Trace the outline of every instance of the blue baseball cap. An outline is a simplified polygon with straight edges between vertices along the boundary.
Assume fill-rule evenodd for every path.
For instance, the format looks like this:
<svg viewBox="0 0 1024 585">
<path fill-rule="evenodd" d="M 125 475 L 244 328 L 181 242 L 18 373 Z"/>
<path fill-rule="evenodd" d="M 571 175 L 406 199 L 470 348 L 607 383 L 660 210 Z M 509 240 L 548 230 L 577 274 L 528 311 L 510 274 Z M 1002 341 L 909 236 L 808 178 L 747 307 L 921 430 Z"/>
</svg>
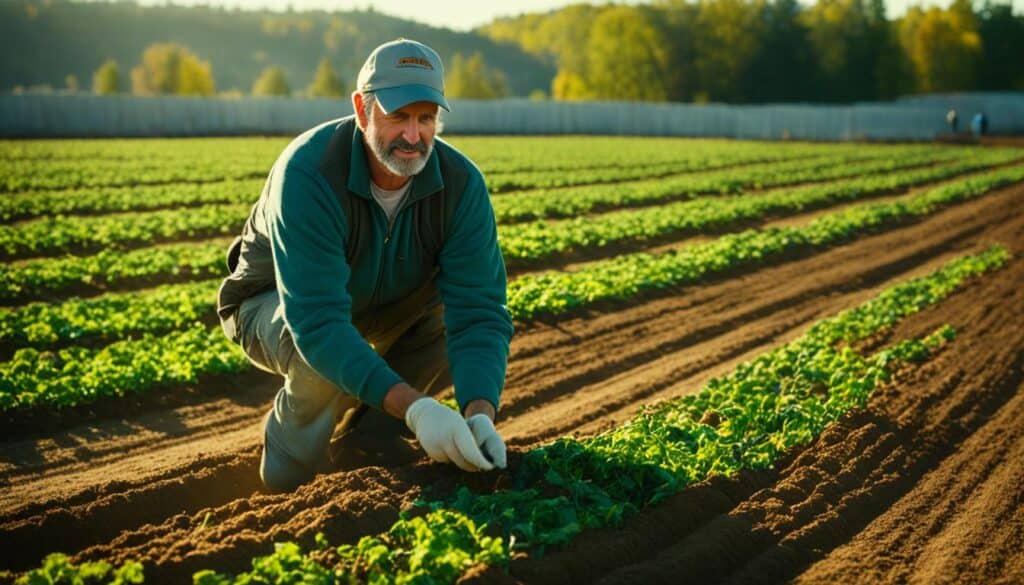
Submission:
<svg viewBox="0 0 1024 585">
<path fill-rule="evenodd" d="M 421 43 L 406 39 L 400 39 L 379 45 L 367 59 L 358 75 L 357 88 L 360 93 L 373 92 L 379 105 L 386 114 L 418 101 L 434 102 L 450 112 L 450 107 L 444 95 L 444 71 L 440 57 L 433 49 Z"/>
</svg>

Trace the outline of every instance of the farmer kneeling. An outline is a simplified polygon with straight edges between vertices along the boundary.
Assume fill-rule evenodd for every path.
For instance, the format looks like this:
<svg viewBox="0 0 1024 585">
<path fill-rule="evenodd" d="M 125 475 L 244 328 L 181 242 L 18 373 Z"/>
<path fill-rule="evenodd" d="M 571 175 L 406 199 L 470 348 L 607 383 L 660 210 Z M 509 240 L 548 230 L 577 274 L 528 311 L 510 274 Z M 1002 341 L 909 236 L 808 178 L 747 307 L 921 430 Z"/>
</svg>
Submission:
<svg viewBox="0 0 1024 585">
<path fill-rule="evenodd" d="M 506 466 L 506 448 L 493 423 L 504 381 L 512 324 L 506 305 L 506 276 L 489 195 L 480 171 L 456 149 L 435 137 L 439 106 L 447 109 L 441 59 L 430 47 L 410 40 L 397 40 L 377 47 L 361 69 L 352 101 L 356 115 L 320 124 L 293 140 L 278 158 L 242 232 L 228 251 L 230 274 L 218 292 L 218 312 L 225 332 L 259 368 L 285 376 L 265 424 L 260 476 L 269 489 L 288 492 L 322 471 L 360 459 L 370 464 L 389 453 L 417 454 L 402 436 L 408 427 L 431 458 L 472 472 Z M 453 383 L 460 414 L 428 396 Z"/>
</svg>

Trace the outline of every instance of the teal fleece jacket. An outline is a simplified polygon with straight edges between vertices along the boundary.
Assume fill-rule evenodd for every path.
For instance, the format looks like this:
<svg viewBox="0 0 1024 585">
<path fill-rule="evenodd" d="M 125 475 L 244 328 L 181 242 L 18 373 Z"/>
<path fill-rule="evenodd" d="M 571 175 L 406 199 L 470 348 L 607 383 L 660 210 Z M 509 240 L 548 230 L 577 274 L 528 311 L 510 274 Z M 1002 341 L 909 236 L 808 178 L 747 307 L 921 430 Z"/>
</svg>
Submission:
<svg viewBox="0 0 1024 585">
<path fill-rule="evenodd" d="M 409 260 L 422 256 L 409 204 L 438 192 L 444 184 L 438 157 L 440 152 L 465 168 L 469 177 L 450 223 L 447 238 L 438 256 L 436 283 L 444 309 L 448 358 L 456 399 L 462 409 L 473 399 L 486 399 L 498 408 L 513 327 L 507 307 L 506 272 L 498 244 L 494 213 L 482 174 L 467 158 L 451 146 L 438 138 L 424 171 L 412 178 L 412 188 L 389 228 L 385 212 L 373 201 L 372 243 L 350 267 L 346 260 L 346 217 L 334 191 L 318 168 L 333 134 L 341 121 L 332 121 L 303 133 L 288 146 L 275 164 L 263 196 L 252 214 L 256 230 L 265 232 L 272 251 L 276 285 L 282 301 L 284 316 L 299 354 L 324 377 L 378 410 L 387 391 L 401 380 L 353 326 L 352 315 L 402 299 L 427 280 L 420 264 Z M 351 148 L 347 189 L 351 195 L 372 200 L 363 133 L 356 127 Z"/>
</svg>

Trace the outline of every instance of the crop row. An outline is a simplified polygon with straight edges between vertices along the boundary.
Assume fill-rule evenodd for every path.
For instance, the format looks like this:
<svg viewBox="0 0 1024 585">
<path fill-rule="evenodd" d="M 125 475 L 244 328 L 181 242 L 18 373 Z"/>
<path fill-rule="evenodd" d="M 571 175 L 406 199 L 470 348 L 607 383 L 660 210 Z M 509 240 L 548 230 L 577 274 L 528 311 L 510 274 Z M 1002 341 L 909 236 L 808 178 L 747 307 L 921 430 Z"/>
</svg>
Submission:
<svg viewBox="0 0 1024 585">
<path fill-rule="evenodd" d="M 90 187 L 103 187 L 187 182 L 196 183 L 258 178 L 266 176 L 274 157 L 265 160 L 255 161 L 225 153 L 220 155 L 192 161 L 187 164 L 171 164 L 158 160 L 102 161 L 98 162 L 62 161 L 13 161 L 0 168 L 0 192 L 12 193 L 34 190 L 51 190 Z"/>
<path fill-rule="evenodd" d="M 721 198 L 703 198 L 636 210 L 632 209 L 563 221 L 544 221 L 506 226 L 499 228 L 499 239 L 504 256 L 510 265 L 532 264 L 554 255 L 565 253 L 573 249 L 602 247 L 614 243 L 645 240 L 672 235 L 704 233 L 774 216 L 797 213 L 939 180 L 992 166 L 992 159 L 884 174 L 870 175 L 848 180 L 751 195 L 737 195 Z"/>
<path fill-rule="evenodd" d="M 617 183 L 634 180 L 656 178 L 687 173 L 712 170 L 742 165 L 772 163 L 777 164 L 789 162 L 796 163 L 806 160 L 816 160 L 822 157 L 821 152 L 806 156 L 794 157 L 783 152 L 762 151 L 749 154 L 732 153 L 728 156 L 704 157 L 658 164 L 638 164 L 625 167 L 611 167 L 560 169 L 545 171 L 530 170 L 513 173 L 491 173 L 484 176 L 490 194 L 503 194 L 518 190 L 549 189 L 605 183 Z M 824 157 L 835 157 L 841 160 L 859 160 L 870 156 L 863 153 L 830 154 Z"/>
<path fill-rule="evenodd" d="M 47 216 L 70 215 L 92 215 L 136 210 L 140 211 L 174 207 L 178 209 L 206 204 L 243 203 L 253 204 L 263 187 L 265 179 L 239 181 L 227 180 L 209 183 L 177 183 L 131 187 L 110 187 L 90 188 L 45 192 L 33 192 L 12 194 L 0 199 L 0 218 L 6 222 Z"/>
<path fill-rule="evenodd" d="M 977 197 L 999 187 L 1024 180 L 1024 164 L 951 183 L 902 201 L 860 205 L 818 218 L 806 226 L 753 230 L 727 235 L 708 243 L 692 245 L 663 255 L 635 254 L 593 263 L 574 273 L 551 272 L 520 277 L 509 282 L 508 307 L 514 319 L 525 320 L 542 314 L 555 315 L 604 300 L 630 298 L 654 289 L 697 281 L 708 275 L 738 269 L 795 251 L 822 249 L 877 229 L 895 226 L 912 218 L 936 212 L 941 206 Z M 44 404 L 66 404 L 105 395 L 119 395 L 126 390 L 118 384 L 127 379 L 135 392 L 156 383 L 149 370 L 137 370 L 132 350 L 148 356 L 154 347 L 173 347 L 175 342 L 164 342 L 185 335 L 208 340 L 217 353 L 233 352 L 240 360 L 240 351 L 226 343 L 216 327 L 211 330 L 198 323 L 189 330 L 160 337 L 121 341 L 99 350 L 70 348 L 44 354 L 33 348 L 18 349 L 11 361 L 0 364 L 0 374 L 12 396 L 0 399 L 7 409 Z M 186 354 L 176 356 L 176 367 L 198 374 L 206 372 L 201 365 L 195 365 Z M 74 367 L 63 371 L 66 356 L 73 356 Z M 58 355 L 55 363 L 40 359 L 40 355 Z M 87 373 L 88 385 L 82 382 L 83 371 Z"/>
<path fill-rule="evenodd" d="M 79 251 L 97 250 L 135 243 L 150 243 L 181 238 L 206 237 L 233 233 L 244 220 L 252 205 L 252 201 L 233 205 L 206 205 L 182 211 L 178 209 L 89 217 L 52 217 L 9 226 L 0 226 L 0 255 L 9 259 L 34 255 L 53 255 L 72 249 Z M 650 199 L 660 194 L 667 196 L 684 193 L 737 191 L 746 186 L 776 185 L 810 180 L 878 173 L 935 161 L 936 153 L 927 153 L 895 162 L 888 160 L 846 165 L 850 157 L 825 157 L 821 159 L 770 164 L 677 178 L 663 182 L 615 185 L 621 191 L 620 199 Z M 580 200 L 582 204 L 599 205 L 601 200 L 608 201 L 608 189 L 577 188 L 566 192 L 496 198 L 494 205 L 498 222 L 505 222 L 516 217 L 506 209 L 512 208 L 522 215 L 523 206 L 518 204 L 519 197 L 527 197 L 535 209 L 566 207 L 565 201 Z M 984 158 L 1000 162 L 1007 154 L 996 152 Z M 941 153 L 944 159 L 952 153 Z"/>
<path fill-rule="evenodd" d="M 864 151 L 852 144 L 839 144 L 824 146 L 819 144 L 742 141 L 664 137 L 566 137 L 552 136 L 539 138 L 513 137 L 465 137 L 459 136 L 446 139 L 475 162 L 486 173 L 540 172 L 657 165 L 692 160 L 714 160 L 722 158 L 751 157 L 776 154 L 784 158 L 812 156 L 824 150 L 835 153 Z M 894 147 L 887 145 L 871 145 L 868 149 L 881 151 Z"/>
<path fill-rule="evenodd" d="M 521 319 L 540 313 L 558 313 L 583 303 L 609 298 L 628 298 L 643 288 L 689 282 L 712 272 L 733 266 L 738 259 L 761 256 L 776 248 L 786 251 L 816 241 L 827 242 L 844 235 L 835 226 L 833 235 L 820 233 L 829 215 L 803 228 L 764 231 L 751 230 L 661 256 L 635 254 L 590 264 L 577 273 L 552 272 L 518 278 L 509 283 L 510 306 Z M 86 338 L 111 341 L 130 333 L 163 333 L 212 313 L 217 280 L 160 287 L 151 291 L 107 294 L 84 300 L 76 299 L 54 304 L 34 303 L 22 307 L 0 309 L 0 347 L 14 348 L 28 346 L 42 348 Z M 27 273 L 29 266 L 42 271 L 53 266 L 39 260 L 28 264 L 20 272 L 3 272 L 8 298 L 58 288 L 104 274 L 111 282 L 124 278 L 138 278 L 182 270 L 179 261 L 188 258 L 188 274 L 196 276 L 218 274 L 222 262 L 223 242 L 211 244 L 189 244 L 140 250 L 123 254 L 104 253 L 90 257 L 92 265 L 83 270 Z M 936 178 L 943 166 L 873 180 L 857 179 L 848 184 L 812 186 L 788 193 L 767 194 L 760 197 L 687 202 L 679 205 L 703 210 L 704 214 L 682 213 L 676 221 L 683 227 L 673 229 L 720 227 L 730 216 L 732 223 L 759 216 L 754 211 L 777 213 L 786 209 L 799 210 Z M 671 213 L 671 207 L 647 211 L 655 225 Z M 508 228 L 502 228 L 503 247 L 509 255 Z M 896 204 L 878 204 L 865 209 L 887 209 Z M 851 217 L 866 208 L 860 207 L 843 212 Z M 910 199 L 908 206 L 922 199 L 926 194 Z M 718 259 L 721 266 L 701 258 Z M 857 222 L 869 221 L 858 216 Z"/>
<path fill-rule="evenodd" d="M 709 138 L 639 137 L 626 136 L 585 138 L 554 136 L 535 137 L 517 136 L 455 136 L 447 139 L 472 158 L 487 172 L 511 172 L 534 169 L 545 170 L 576 168 L 573 163 L 596 167 L 609 162 L 632 164 L 645 161 L 655 164 L 672 162 L 696 153 L 709 154 L 782 150 L 795 153 L 819 151 L 823 148 L 857 150 L 848 144 L 823 145 L 794 142 L 739 141 Z M 288 144 L 288 138 L 238 137 L 205 137 L 168 139 L 38 140 L 0 140 L 0 157 L 7 161 L 64 164 L 71 161 L 87 164 L 147 161 L 156 166 L 175 166 L 213 159 L 230 160 L 233 165 L 244 165 L 252 169 L 265 168 Z M 874 145 L 870 148 L 886 149 L 885 145 Z"/>
<path fill-rule="evenodd" d="M 129 244 L 154 243 L 171 240 L 203 238 L 228 235 L 239 231 L 252 207 L 252 203 L 229 205 L 206 205 L 185 210 L 172 209 L 150 212 L 95 216 L 60 217 L 35 220 L 13 226 L 0 226 L 0 258 L 8 259 L 30 256 L 50 256 L 72 251 L 85 252 L 113 249 Z"/>
<path fill-rule="evenodd" d="M 65 407 L 92 402 L 100 398 L 148 391 L 155 387 L 195 383 L 201 374 L 234 374 L 248 370 L 249 363 L 238 347 L 230 342 L 218 328 L 210 329 L 198 324 L 191 328 L 160 337 L 146 336 L 139 339 L 122 340 L 99 349 L 71 347 L 52 352 L 27 348 L 19 350 L 11 360 L 0 364 L 0 411 L 45 406 Z"/>
<path fill-rule="evenodd" d="M 229 180 L 205 183 L 172 183 L 124 187 L 108 186 L 50 191 L 35 191 L 11 194 L 0 200 L 0 219 L 10 221 L 56 215 L 93 215 L 107 213 L 189 207 L 207 204 L 252 204 L 262 190 L 264 178 L 247 180 Z M 744 163 L 756 163 L 795 157 L 787 152 L 756 151 L 744 155 L 695 157 L 691 159 L 674 160 L 667 163 L 638 163 L 630 167 L 631 176 L 645 177 L 673 172 L 720 167 Z M 492 189 L 508 190 L 513 185 L 543 184 L 558 181 L 563 185 L 572 185 L 574 180 L 586 183 L 608 181 L 608 174 L 603 174 L 595 181 L 584 168 L 573 169 L 571 176 L 564 170 L 546 171 L 553 176 L 549 177 L 542 171 L 533 171 L 534 179 L 523 179 L 523 173 L 488 173 L 484 175 Z M 609 167 L 601 166 L 607 172 Z"/>
<path fill-rule="evenodd" d="M 853 239 L 867 232 L 897 226 L 906 221 L 934 213 L 944 206 L 979 197 L 998 188 L 1024 180 L 1024 166 L 1019 165 L 956 181 L 899 201 L 856 205 L 820 217 L 803 226 L 756 229 L 725 235 L 709 242 L 690 245 L 657 256 L 645 253 L 631 254 L 591 263 L 576 272 L 549 272 L 525 275 L 510 281 L 508 289 L 508 308 L 522 320 L 539 315 L 556 315 L 601 301 L 632 298 L 644 292 L 697 281 L 706 276 L 761 262 L 773 257 L 795 252 L 819 249 Z"/>
<path fill-rule="evenodd" d="M 932 151 L 882 160 L 850 156 L 799 160 L 737 168 L 690 175 L 591 187 L 532 191 L 494 199 L 494 210 L 499 223 L 513 223 L 542 218 L 568 217 L 630 205 L 656 203 L 661 201 L 704 194 L 741 193 L 744 189 L 774 187 L 812 181 L 819 181 L 884 172 L 961 158 L 966 155 L 958 153 Z M 1013 158 L 1000 153 L 986 154 L 986 159 L 994 162 Z"/>
<path fill-rule="evenodd" d="M 206 143 L 188 140 L 140 143 L 135 157 L 129 151 L 100 158 L 10 156 L 0 171 L 0 192 L 14 193 L 35 190 L 57 190 L 83 188 L 213 181 L 264 177 L 286 143 L 283 139 L 210 140 Z M 487 173 L 507 173 L 510 185 L 523 180 L 532 172 L 576 169 L 575 164 L 586 165 L 589 160 L 595 168 L 628 170 L 636 166 L 665 165 L 680 161 L 695 161 L 719 158 L 730 159 L 763 156 L 774 157 L 790 151 L 809 153 L 813 151 L 810 145 L 795 145 L 781 150 L 764 143 L 748 143 L 738 146 L 720 142 L 676 140 L 666 144 L 659 152 L 653 144 L 609 156 L 609 140 L 598 140 L 598 148 L 579 147 L 580 139 L 575 139 L 576 146 L 560 152 L 551 150 L 551 144 L 542 148 L 548 155 L 535 152 L 540 142 L 527 139 L 505 139 L 504 151 L 521 151 L 508 162 L 489 165 L 490 156 L 474 154 L 474 150 L 488 152 L 496 149 L 476 146 L 490 144 L 472 139 L 459 139 L 467 144 L 470 157 L 480 162 Z M 61 146 L 49 141 L 35 144 L 48 153 L 61 151 Z M 24 153 L 26 149 L 0 142 L 0 152 Z M 547 160 L 547 166 L 529 162 Z"/>
<path fill-rule="evenodd" d="M 887 172 L 928 164 L 960 160 L 984 161 L 992 165 L 1023 157 L 1024 151 L 1013 153 L 1006 151 L 965 152 L 953 151 L 930 151 L 883 159 L 858 159 L 853 157 L 813 159 L 763 165 L 755 165 L 727 170 L 653 180 L 571 189 L 543 190 L 516 194 L 512 197 L 495 197 L 493 204 L 499 223 L 512 223 L 536 219 L 568 217 L 631 205 L 647 205 L 667 200 L 691 197 L 701 194 L 718 194 L 739 193 L 751 188 L 769 188 L 815 181 L 822 181 Z"/>
<path fill-rule="evenodd" d="M 148 139 L 143 138 L 112 139 L 8 140 L 0 141 L 0 157 L 8 161 L 33 162 L 40 164 L 51 162 L 61 164 L 72 161 L 88 164 L 92 163 L 145 161 L 166 166 L 175 165 L 187 165 L 197 161 L 204 161 L 219 157 L 228 157 L 237 163 L 250 159 L 252 166 L 270 163 L 287 143 L 287 139 L 258 137 L 198 137 L 200 138 Z"/>
<path fill-rule="evenodd" d="M 331 546 L 321 534 L 314 539 L 318 555 L 304 555 L 295 543 L 275 543 L 273 554 L 253 559 L 253 569 L 236 577 L 207 570 L 194 574 L 196 584 L 312 582 L 321 583 L 453 583 L 470 567 L 482 563 L 500 567 L 507 563 L 514 549 L 542 552 L 545 547 L 565 544 L 586 528 L 616 527 L 636 511 L 713 476 L 730 476 L 743 469 L 769 469 L 782 453 L 805 446 L 827 427 L 852 409 L 864 407 L 876 388 L 891 379 L 896 369 L 920 364 L 955 337 L 955 330 L 945 325 L 924 338 L 900 341 L 867 357 L 852 348 L 868 337 L 887 330 L 905 318 L 943 300 L 965 281 L 1005 264 L 1009 254 L 999 246 L 980 254 L 956 259 L 930 275 L 894 286 L 858 307 L 817 323 L 799 338 L 740 365 L 728 375 L 710 380 L 697 394 L 675 399 L 646 410 L 624 425 L 587 439 L 564 438 L 525 453 L 504 490 L 476 494 L 464 488 L 441 500 L 419 503 L 428 513 L 412 518 L 403 515 L 385 534 L 363 537 L 357 544 L 337 546 L 332 555 L 322 554 Z M 67 562 L 55 555 L 40 569 L 21 578 L 43 577 L 46 567 Z"/>
<path fill-rule="evenodd" d="M 94 255 L 80 257 L 74 256 L 38 259 L 16 264 L 0 264 L 0 300 L 11 301 L 34 297 L 38 298 L 80 287 L 92 290 L 103 289 L 121 281 L 143 282 L 156 278 L 171 278 L 179 280 L 193 280 L 225 275 L 224 256 L 230 239 L 150 247 L 126 252 L 107 250 Z"/>
<path fill-rule="evenodd" d="M 214 279 L 203 281 L 161 286 L 150 290 L 106 294 L 88 299 L 73 299 L 58 303 L 34 303 L 16 308 L 0 308 L 0 347 L 17 348 L 31 346 L 41 350 L 58 344 L 74 343 L 84 339 L 93 342 L 112 342 L 132 334 L 161 333 L 176 330 L 213 316 L 216 293 L 221 281 Z"/>
</svg>

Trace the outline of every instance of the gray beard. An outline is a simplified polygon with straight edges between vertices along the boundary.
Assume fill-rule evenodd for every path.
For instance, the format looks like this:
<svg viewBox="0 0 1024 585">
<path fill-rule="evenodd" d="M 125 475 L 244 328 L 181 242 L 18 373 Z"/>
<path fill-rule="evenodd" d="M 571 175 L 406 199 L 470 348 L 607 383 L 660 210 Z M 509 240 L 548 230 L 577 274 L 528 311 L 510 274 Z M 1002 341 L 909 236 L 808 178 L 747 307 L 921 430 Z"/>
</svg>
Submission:
<svg viewBox="0 0 1024 585">
<path fill-rule="evenodd" d="M 394 144 L 386 144 L 377 132 L 375 127 L 372 123 L 368 125 L 366 133 L 370 147 L 376 157 L 389 171 L 398 176 L 409 177 L 417 174 L 423 170 L 433 150 L 433 140 L 421 157 L 414 159 L 406 159 L 395 156 L 392 152 Z"/>
</svg>

